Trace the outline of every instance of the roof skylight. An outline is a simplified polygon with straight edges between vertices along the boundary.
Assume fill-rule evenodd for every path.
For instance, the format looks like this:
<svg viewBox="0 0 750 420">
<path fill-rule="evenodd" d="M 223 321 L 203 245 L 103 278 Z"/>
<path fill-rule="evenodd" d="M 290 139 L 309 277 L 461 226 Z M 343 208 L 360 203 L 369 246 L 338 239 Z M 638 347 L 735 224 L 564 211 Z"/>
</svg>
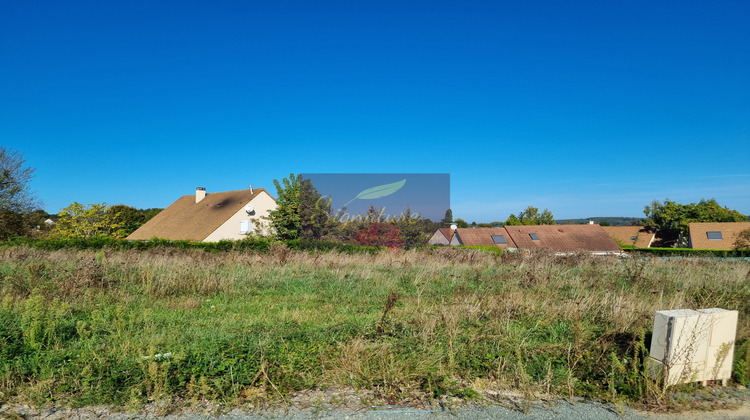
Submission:
<svg viewBox="0 0 750 420">
<path fill-rule="evenodd" d="M 723 239 L 722 232 L 718 231 L 708 231 L 707 234 L 707 238 L 710 240 L 721 240 Z"/>
<path fill-rule="evenodd" d="M 495 244 L 507 244 L 507 242 L 504 236 L 505 235 L 491 235 L 492 239 Z"/>
</svg>

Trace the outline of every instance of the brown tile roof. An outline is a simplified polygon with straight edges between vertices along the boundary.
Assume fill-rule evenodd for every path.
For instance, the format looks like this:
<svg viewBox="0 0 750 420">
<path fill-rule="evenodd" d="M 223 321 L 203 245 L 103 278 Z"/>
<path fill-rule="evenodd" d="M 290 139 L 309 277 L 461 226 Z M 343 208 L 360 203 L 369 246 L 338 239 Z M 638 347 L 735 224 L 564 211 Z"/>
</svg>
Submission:
<svg viewBox="0 0 750 420">
<path fill-rule="evenodd" d="M 452 230 L 448 228 L 438 228 L 428 241 L 428 244 L 435 245 L 449 245 L 452 238 Z"/>
<path fill-rule="evenodd" d="M 690 247 L 696 249 L 734 249 L 734 244 L 740 232 L 750 228 L 750 222 L 727 222 L 723 223 L 689 223 Z M 721 232 L 722 240 L 708 239 L 708 232 Z"/>
<path fill-rule="evenodd" d="M 267 192 L 262 188 L 255 188 L 252 195 L 249 190 L 243 190 L 207 193 L 204 199 L 195 204 L 195 194 L 182 196 L 126 238 L 130 240 L 148 240 L 156 237 L 161 239 L 201 241 L 222 225 L 226 221 L 259 194 Z"/>
<path fill-rule="evenodd" d="M 462 245 L 475 246 L 483 245 L 488 246 L 496 246 L 504 249 L 509 248 L 516 248 L 515 244 L 504 227 L 499 228 L 460 228 L 456 229 L 456 234 L 460 238 Z M 492 235 L 502 235 L 505 237 L 507 244 L 497 244 L 492 240 Z"/>
<path fill-rule="evenodd" d="M 618 253 L 622 251 L 615 241 L 604 231 L 600 225 L 535 225 L 531 226 L 506 226 L 505 228 L 519 249 L 538 249 L 545 248 L 555 252 L 573 252 L 580 251 Z M 529 234 L 536 234 L 539 240 L 533 240 Z"/>
<path fill-rule="evenodd" d="M 453 236 L 453 230 L 449 228 L 439 228 L 438 231 L 440 231 L 446 239 L 447 239 L 449 243 Z"/>
<path fill-rule="evenodd" d="M 655 237 L 656 231 L 655 227 L 631 226 L 601 226 L 610 236 L 624 245 L 633 245 L 640 248 L 646 248 L 650 246 Z M 634 236 L 637 239 L 633 239 Z"/>
</svg>

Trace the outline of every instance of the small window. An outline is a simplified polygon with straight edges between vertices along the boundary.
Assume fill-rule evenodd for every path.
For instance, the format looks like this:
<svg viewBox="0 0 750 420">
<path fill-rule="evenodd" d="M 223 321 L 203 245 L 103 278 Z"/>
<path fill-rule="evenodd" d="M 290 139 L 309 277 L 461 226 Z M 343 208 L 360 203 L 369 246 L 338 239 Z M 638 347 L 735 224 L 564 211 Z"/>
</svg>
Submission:
<svg viewBox="0 0 750 420">
<path fill-rule="evenodd" d="M 631 236 L 631 238 L 629 238 L 633 241 L 637 240 L 637 236 Z"/>
<path fill-rule="evenodd" d="M 723 238 L 722 233 L 719 231 L 708 231 L 707 234 L 708 239 L 711 240 L 722 240 Z"/>
<path fill-rule="evenodd" d="M 537 241 L 539 240 L 539 238 L 537 234 L 535 233 L 530 233 L 529 235 L 532 240 Z"/>
<path fill-rule="evenodd" d="M 252 221 L 248 220 L 244 220 L 240 221 L 240 234 L 249 234 L 253 232 L 253 225 Z"/>
<path fill-rule="evenodd" d="M 495 244 L 507 244 L 507 242 L 504 236 L 502 235 L 491 235 L 492 239 Z"/>
</svg>

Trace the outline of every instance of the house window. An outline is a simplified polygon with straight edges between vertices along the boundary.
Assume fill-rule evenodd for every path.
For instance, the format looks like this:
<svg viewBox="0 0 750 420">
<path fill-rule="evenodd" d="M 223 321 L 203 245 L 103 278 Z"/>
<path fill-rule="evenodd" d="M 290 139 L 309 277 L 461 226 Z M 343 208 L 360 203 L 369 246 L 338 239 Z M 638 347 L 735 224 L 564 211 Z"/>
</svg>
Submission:
<svg viewBox="0 0 750 420">
<path fill-rule="evenodd" d="M 248 220 L 244 220 L 240 221 L 240 234 L 249 234 L 253 232 L 253 225 L 252 221 Z"/>
<path fill-rule="evenodd" d="M 507 244 L 507 242 L 504 236 L 502 235 L 491 235 L 492 239 L 495 244 Z"/>
<path fill-rule="evenodd" d="M 707 238 L 710 240 L 721 240 L 723 239 L 722 232 L 718 231 L 708 231 L 707 234 Z"/>
<path fill-rule="evenodd" d="M 537 234 L 535 233 L 530 233 L 529 235 L 532 240 L 537 241 L 539 240 L 539 238 Z"/>
<path fill-rule="evenodd" d="M 631 236 L 631 238 L 629 238 L 633 241 L 637 240 L 637 236 Z"/>
</svg>

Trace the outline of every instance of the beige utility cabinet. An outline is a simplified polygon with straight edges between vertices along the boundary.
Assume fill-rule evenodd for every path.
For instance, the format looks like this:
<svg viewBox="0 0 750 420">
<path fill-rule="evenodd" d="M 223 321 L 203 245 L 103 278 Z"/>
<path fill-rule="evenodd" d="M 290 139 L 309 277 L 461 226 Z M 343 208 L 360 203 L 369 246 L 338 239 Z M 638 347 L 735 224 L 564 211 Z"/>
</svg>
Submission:
<svg viewBox="0 0 750 420">
<path fill-rule="evenodd" d="M 692 382 L 705 382 L 709 380 L 721 380 L 723 384 L 730 378 L 737 321 L 737 312 L 718 308 L 696 310 L 684 309 L 657 311 L 654 318 L 654 327 L 650 350 L 649 371 L 653 379 L 663 379 L 666 386 Z"/>
<path fill-rule="evenodd" d="M 704 381 L 714 381 L 721 380 L 724 386 L 731 377 L 734 352 L 734 345 L 738 321 L 738 311 L 718 308 L 710 308 L 698 310 L 702 315 L 710 318 L 711 327 L 707 345 L 707 362 L 702 380 Z"/>
</svg>

